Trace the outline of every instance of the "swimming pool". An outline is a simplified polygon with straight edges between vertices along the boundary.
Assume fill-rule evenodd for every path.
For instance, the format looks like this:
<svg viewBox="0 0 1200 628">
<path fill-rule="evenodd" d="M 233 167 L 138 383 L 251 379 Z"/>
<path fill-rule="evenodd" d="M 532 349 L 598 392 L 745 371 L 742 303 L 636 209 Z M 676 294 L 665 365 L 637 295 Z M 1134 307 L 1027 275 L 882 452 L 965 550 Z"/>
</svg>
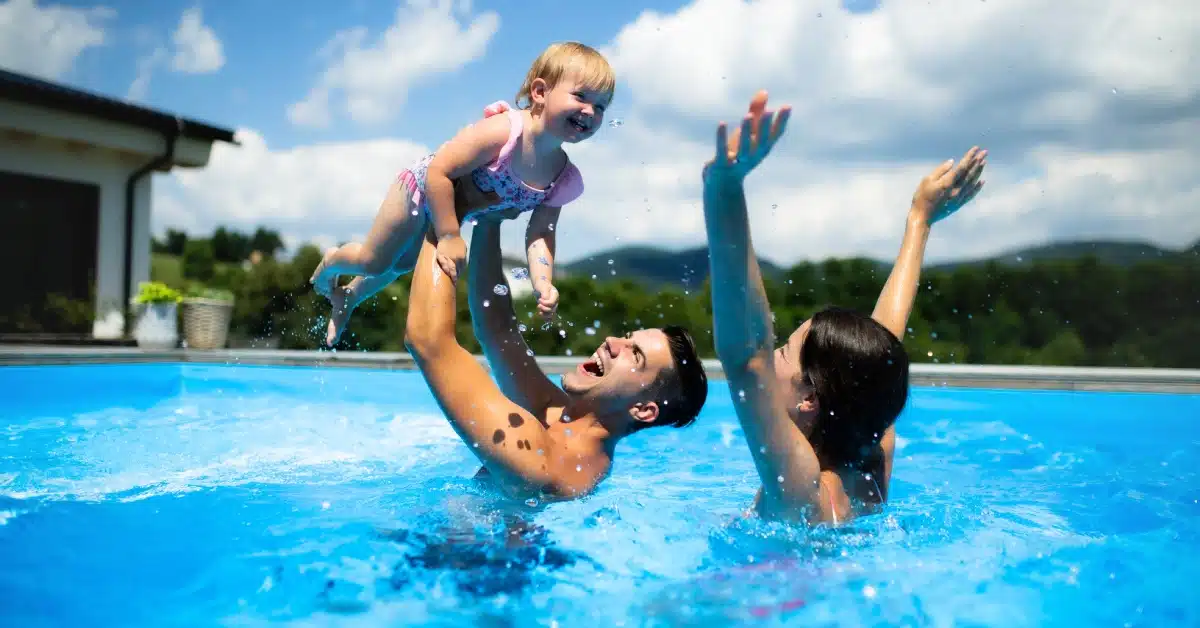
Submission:
<svg viewBox="0 0 1200 628">
<path fill-rule="evenodd" d="M 0 624 L 12 625 L 404 624 L 469 625 L 708 625 L 788 623 L 830 625 L 1197 625 L 1200 615 L 1193 589 L 1200 567 L 1192 557 L 1200 548 L 1200 396 L 917 388 L 901 422 L 892 503 L 885 513 L 842 530 L 809 532 L 737 520 L 757 486 L 724 383 L 714 383 L 705 412 L 693 428 L 640 433 L 621 446 L 612 478 L 588 500 L 537 507 L 505 504 L 471 479 L 478 465 L 444 421 L 417 373 L 348 369 L 156 364 L 0 368 L 5 413 L 0 429 Z"/>
</svg>

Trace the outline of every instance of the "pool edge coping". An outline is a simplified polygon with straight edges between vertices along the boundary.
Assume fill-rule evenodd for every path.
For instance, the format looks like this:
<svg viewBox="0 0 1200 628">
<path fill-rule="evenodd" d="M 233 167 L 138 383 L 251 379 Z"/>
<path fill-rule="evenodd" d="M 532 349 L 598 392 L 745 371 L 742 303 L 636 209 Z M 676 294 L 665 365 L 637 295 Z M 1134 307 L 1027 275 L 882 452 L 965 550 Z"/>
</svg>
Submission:
<svg viewBox="0 0 1200 628">
<path fill-rule="evenodd" d="M 131 347 L 69 347 L 49 345 L 0 345 L 0 366 L 39 366 L 97 364 L 174 363 L 361 368 L 389 370 L 416 370 L 416 364 L 411 355 L 403 352 L 353 352 L 265 349 L 227 349 L 217 350 L 171 349 L 156 350 Z M 983 365 L 914 363 L 911 368 L 910 377 L 912 385 L 979 388 L 1068 390 L 1092 391 L 1200 393 L 1200 369 Z M 579 358 L 564 356 L 543 356 L 535 359 L 548 374 L 560 374 L 579 364 Z M 720 362 L 714 359 L 704 359 L 703 364 L 711 380 L 724 380 L 724 374 Z M 482 365 L 487 366 L 486 360 L 480 355 L 475 355 Z"/>
</svg>

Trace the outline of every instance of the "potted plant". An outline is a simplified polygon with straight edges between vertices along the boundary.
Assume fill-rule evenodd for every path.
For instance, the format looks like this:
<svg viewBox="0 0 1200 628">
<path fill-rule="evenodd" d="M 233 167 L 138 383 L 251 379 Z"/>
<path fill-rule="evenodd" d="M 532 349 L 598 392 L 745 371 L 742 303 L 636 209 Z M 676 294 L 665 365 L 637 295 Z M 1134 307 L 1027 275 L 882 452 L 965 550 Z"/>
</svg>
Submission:
<svg viewBox="0 0 1200 628">
<path fill-rule="evenodd" d="M 137 345 L 142 348 L 162 350 L 176 348 L 178 341 L 178 328 L 177 307 L 182 298 L 179 292 L 160 282 L 141 282 L 139 286 L 139 292 L 133 301 L 138 311 L 134 335 Z"/>
<path fill-rule="evenodd" d="M 234 301 L 234 294 L 227 290 L 199 287 L 188 290 L 188 296 L 183 299 L 183 317 L 186 348 L 207 350 L 224 348 L 226 344 L 233 311 Z"/>
</svg>

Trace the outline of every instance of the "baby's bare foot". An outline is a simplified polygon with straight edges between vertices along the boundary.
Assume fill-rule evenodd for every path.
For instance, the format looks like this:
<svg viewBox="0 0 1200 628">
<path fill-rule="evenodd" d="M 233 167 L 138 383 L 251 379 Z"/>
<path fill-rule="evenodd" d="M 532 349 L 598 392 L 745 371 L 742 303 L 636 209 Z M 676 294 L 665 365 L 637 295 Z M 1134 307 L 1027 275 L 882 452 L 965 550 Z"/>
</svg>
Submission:
<svg viewBox="0 0 1200 628">
<path fill-rule="evenodd" d="M 332 307 L 330 318 L 327 329 L 326 346 L 332 347 L 339 341 L 354 308 L 349 302 L 349 290 L 344 287 L 332 289 L 329 296 Z"/>
</svg>

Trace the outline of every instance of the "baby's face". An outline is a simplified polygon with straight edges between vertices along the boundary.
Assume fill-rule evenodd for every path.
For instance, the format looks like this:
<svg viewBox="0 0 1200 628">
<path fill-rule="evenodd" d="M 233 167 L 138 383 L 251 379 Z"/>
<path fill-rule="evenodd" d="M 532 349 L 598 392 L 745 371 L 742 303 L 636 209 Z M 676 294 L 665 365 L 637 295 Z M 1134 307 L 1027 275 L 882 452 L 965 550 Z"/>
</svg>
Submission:
<svg viewBox="0 0 1200 628">
<path fill-rule="evenodd" d="M 611 94 L 593 89 L 579 81 L 576 77 L 567 76 L 548 92 L 547 105 L 547 118 L 554 126 L 554 130 L 565 142 L 576 143 L 592 137 L 603 123 L 604 114 L 611 99 Z"/>
</svg>

